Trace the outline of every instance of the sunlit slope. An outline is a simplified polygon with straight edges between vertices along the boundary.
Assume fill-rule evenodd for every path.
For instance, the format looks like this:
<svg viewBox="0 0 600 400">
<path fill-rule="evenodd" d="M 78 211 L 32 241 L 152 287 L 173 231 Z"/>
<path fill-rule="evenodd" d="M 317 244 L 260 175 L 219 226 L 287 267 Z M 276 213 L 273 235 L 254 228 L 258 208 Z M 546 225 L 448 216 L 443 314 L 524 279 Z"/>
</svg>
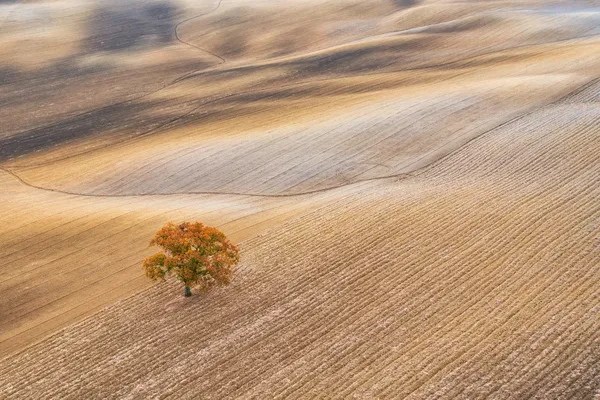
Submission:
<svg viewBox="0 0 600 400">
<path fill-rule="evenodd" d="M 0 132 L 0 158 L 26 151 L 23 147 L 14 154 L 14 149 L 7 149 L 6 137 L 30 138 L 37 135 L 37 141 L 31 143 L 36 150 L 97 133 L 100 124 L 105 124 L 107 132 L 115 128 L 106 120 L 125 119 L 128 114 L 146 112 L 147 108 L 136 101 L 144 96 L 162 88 L 181 75 L 215 66 L 220 62 L 209 54 L 198 51 L 178 41 L 173 34 L 177 22 L 185 18 L 210 12 L 217 1 L 188 2 L 135 0 L 75 1 L 35 0 L 31 1 L 0 1 L 0 102 L 0 118 L 2 125 Z"/>
<path fill-rule="evenodd" d="M 9 175 L 1 172 L 0 177 L 2 208 L 0 212 L 0 256 L 2 260 L 0 286 L 0 321 L 0 357 L 29 344 L 83 316 L 150 285 L 141 268 L 142 259 L 153 252 L 148 247 L 149 238 L 167 221 L 197 220 L 220 227 L 232 240 L 238 242 L 308 211 L 316 209 L 332 199 L 342 198 L 360 190 L 366 190 L 368 186 L 349 188 L 314 196 L 285 199 L 270 199 L 242 196 L 186 196 L 106 198 L 70 196 L 28 188 Z"/>
<path fill-rule="evenodd" d="M 285 5 L 296 29 L 306 26 L 306 11 L 311 9 L 313 14 L 330 15 L 326 24 L 360 25 L 361 13 L 368 9 L 374 22 L 397 8 L 386 0 L 371 0 L 368 5 L 356 6 L 365 2 L 347 1 L 343 4 L 296 1 L 294 7 L 279 1 L 251 2 L 219 0 L 194 1 L 184 0 L 73 1 L 34 0 L 26 2 L 0 2 L 0 82 L 3 86 L 0 95 L 0 118 L 3 122 L 0 138 L 0 162 L 5 160 L 67 144 L 73 146 L 84 140 L 91 141 L 83 147 L 104 144 L 143 134 L 173 119 L 168 107 L 176 106 L 175 116 L 186 113 L 183 105 L 175 101 L 149 101 L 148 96 L 169 89 L 177 80 L 189 75 L 214 69 L 228 60 L 211 51 L 206 41 L 212 42 L 211 34 L 217 29 L 227 30 L 232 13 L 242 12 L 239 7 L 247 7 L 245 14 L 254 25 L 265 24 L 254 14 L 260 10 L 278 18 L 284 17 L 276 11 Z M 367 34 L 359 29 L 358 37 L 351 26 L 350 32 L 336 30 L 335 45 Z M 194 99 L 207 98 L 219 88 L 214 79 Z M 249 35 L 253 42 L 261 41 L 262 31 Z M 284 42 L 291 36 L 279 36 Z M 316 47 L 309 45 L 304 51 L 312 50 Z M 318 25 L 312 21 L 308 30 Z M 305 31 L 301 38 L 311 38 Z"/>
<path fill-rule="evenodd" d="M 361 65 L 380 57 L 385 50 L 396 55 L 369 67 L 414 66 L 425 61 L 434 62 L 448 61 L 452 58 L 506 48 L 565 40 L 593 34 L 598 27 L 600 16 L 583 8 L 584 4 L 562 3 L 548 4 L 543 2 L 479 1 L 472 2 L 452 1 L 425 1 L 404 5 L 388 0 L 372 0 L 360 2 L 269 2 L 240 4 L 224 1 L 219 11 L 201 19 L 190 21 L 182 31 L 189 41 L 221 56 L 229 63 L 237 65 L 260 60 L 279 60 L 314 53 L 315 67 L 340 71 L 356 73 Z M 338 55 L 337 50 L 349 50 L 346 45 L 356 43 L 372 43 L 382 38 L 395 39 L 375 46 L 353 49 L 360 58 L 351 57 L 349 51 Z"/>
<path fill-rule="evenodd" d="M 266 91 L 274 101 L 300 97 L 321 104 L 331 95 L 330 88 L 320 82 L 352 76 L 358 79 L 380 73 L 388 74 L 383 88 L 408 86 L 416 80 L 414 76 L 407 80 L 402 71 L 451 71 L 482 67 L 476 56 L 496 54 L 492 62 L 516 60 L 511 50 L 533 47 L 526 59 L 533 64 L 536 56 L 559 44 L 583 39 L 597 33 L 600 15 L 577 6 L 573 12 L 545 7 L 542 3 L 534 2 L 519 5 L 513 2 L 474 3 L 472 7 L 446 2 L 406 3 L 374 0 L 367 2 L 299 2 L 292 5 L 276 1 L 256 2 L 216 1 L 199 9 L 187 5 L 163 7 L 134 1 L 131 11 L 122 5 L 94 7 L 79 5 L 81 16 L 72 10 L 68 18 L 59 13 L 50 20 L 65 20 L 81 39 L 70 51 L 48 65 L 15 60 L 15 55 L 7 47 L 2 65 L 9 77 L 0 112 L 6 128 L 0 134 L 0 160 L 16 165 L 28 165 L 76 154 L 138 137 L 168 133 L 181 126 L 193 133 L 213 129 L 209 119 L 226 119 L 232 103 L 259 113 L 265 108 L 260 99 Z M 7 45 L 25 47 L 23 35 L 3 35 Z M 370 87 L 363 83 L 361 91 L 381 91 L 381 80 Z M 239 51 L 228 52 L 241 35 L 244 43 Z M 29 107 L 39 102 L 43 105 L 22 119 Z M 243 132 L 247 128 L 240 124 L 230 129 L 231 134 Z M 583 67 L 585 53 L 571 64 Z M 295 106 L 283 102 L 272 106 L 282 109 Z M 66 38 L 52 36 L 48 37 L 62 43 Z M 90 26 L 99 25 L 99 31 L 90 31 Z M 39 39 L 48 48 L 49 38 Z M 171 25 L 173 36 L 165 35 Z M 25 30 L 26 38 L 36 33 Z M 410 28 L 402 24 L 411 20 Z M 20 24 L 31 24 L 25 18 Z M 437 22 L 427 19 L 430 14 Z"/>
<path fill-rule="evenodd" d="M 35 0 L 0 2 L 0 398 L 150 398 L 155 397 L 272 398 L 590 398 L 599 391 L 600 196 L 600 11 L 598 1 L 561 1 L 343 0 L 140 0 L 116 1 Z M 136 294 L 152 285 L 140 267 L 153 233 L 167 221 L 186 219 L 217 226 L 243 248 L 243 263 L 231 287 L 184 300 L 179 286 L 168 284 Z"/>
<path fill-rule="evenodd" d="M 583 86 L 568 96 L 564 98 L 561 102 L 569 104 L 596 103 L 600 103 L 600 78 L 598 78 Z"/>
<path fill-rule="evenodd" d="M 125 300 L 2 362 L 0 372 L 6 379 L 0 393 L 6 398 L 103 398 L 108 397 L 219 398 L 233 397 L 250 398 L 469 398 L 592 398 L 598 388 L 600 272 L 600 108 L 596 102 L 553 103 L 484 135 L 429 168 L 406 179 L 381 184 L 288 223 L 243 244 L 243 263 L 231 287 L 186 300 L 181 296 L 178 284 L 160 286 Z"/>
<path fill-rule="evenodd" d="M 180 121 L 165 132 L 115 146 L 49 162 L 15 165 L 12 170 L 32 185 L 74 193 L 101 195 L 170 194 L 183 193 L 243 193 L 273 195 L 308 193 L 366 180 L 403 174 L 420 168 L 455 150 L 471 139 L 515 117 L 552 101 L 575 90 L 588 81 L 600 59 L 597 39 L 533 49 L 528 48 L 473 58 L 445 71 L 430 70 L 378 75 L 372 77 L 335 79 L 327 82 L 306 83 L 230 96 L 207 105 L 194 113 L 199 119 Z"/>
</svg>

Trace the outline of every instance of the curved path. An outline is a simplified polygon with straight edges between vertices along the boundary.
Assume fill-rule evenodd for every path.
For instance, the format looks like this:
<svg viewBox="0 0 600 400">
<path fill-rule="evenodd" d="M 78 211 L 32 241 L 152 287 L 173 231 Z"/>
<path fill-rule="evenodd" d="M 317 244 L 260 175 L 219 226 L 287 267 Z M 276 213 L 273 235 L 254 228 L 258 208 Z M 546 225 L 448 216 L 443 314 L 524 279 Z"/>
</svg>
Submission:
<svg viewBox="0 0 600 400">
<path fill-rule="evenodd" d="M 383 179 L 395 180 L 433 170 L 432 165 L 443 166 L 449 158 L 461 156 L 477 137 L 487 140 L 503 136 L 492 134 L 482 138 L 486 133 L 515 122 L 520 127 L 534 111 L 529 111 L 482 133 L 469 141 L 470 145 L 456 145 L 453 152 L 409 173 L 395 174 L 331 188 L 296 194 L 269 195 L 246 193 L 197 192 L 175 193 L 132 195 L 103 195 L 72 192 L 36 186 L 20 176 L 17 168 L 36 165 L 0 165 L 0 169 L 12 177 L 0 173 L 0 182 L 5 184 L 0 195 L 8 200 L 0 212 L 2 246 L 0 256 L 5 256 L 0 292 L 7 294 L 0 300 L 0 318 L 3 322 L 3 330 L 0 340 L 0 355 L 22 348 L 50 333 L 150 285 L 138 267 L 146 252 L 147 239 L 167 220 L 200 219 L 223 230 L 236 242 L 255 237 L 248 246 L 254 246 L 264 232 L 293 219 L 296 226 L 307 224 L 310 229 L 303 237 L 310 238 L 316 232 L 323 231 L 321 224 L 311 225 L 309 213 L 322 207 L 335 208 L 346 219 L 356 218 L 346 207 L 360 196 L 366 203 L 371 192 L 385 192 Z M 373 210 L 373 215 L 384 215 L 383 222 L 389 224 L 391 211 L 398 222 L 395 226 L 410 230 L 437 208 L 419 205 L 423 215 L 415 215 L 415 220 L 404 224 L 403 216 L 414 212 L 410 199 L 412 179 L 400 182 L 396 198 L 407 196 L 405 203 L 392 210 L 383 203 L 380 211 Z M 216 99 L 201 101 L 194 109 L 171 119 L 144 134 L 148 136 L 190 115 L 210 103 L 246 94 L 264 92 L 259 89 L 226 94 Z M 415 71 L 445 67 L 459 70 L 462 64 L 488 54 L 507 56 L 505 52 L 482 49 L 485 53 L 450 62 L 426 65 L 411 69 Z M 210 11 L 182 21 L 176 26 L 174 34 L 181 43 L 203 52 L 211 53 L 180 38 L 185 23 L 220 10 L 222 0 Z M 449 202 L 446 216 L 457 212 L 455 205 L 463 207 L 469 218 L 480 218 L 461 202 Z M 313 82 L 335 81 L 340 77 L 329 77 L 291 84 L 287 87 Z M 202 70 L 183 75 L 169 85 L 203 74 Z M 365 76 L 394 74 L 399 71 L 371 72 L 350 75 Z M 444 184 L 449 193 L 460 192 L 461 188 L 451 182 Z M 415 249 L 421 249 L 424 245 L 411 234 Z M 368 231 L 374 222 L 367 218 L 362 226 Z M 480 214 L 493 217 L 494 207 Z M 447 243 L 441 248 L 451 248 L 455 235 Z M 546 44 L 518 46 L 525 48 L 537 48 Z M 503 169 L 502 164 L 496 164 L 494 174 Z M 483 184 L 495 187 L 495 182 L 484 180 Z M 276 254 L 266 249 L 255 254 Z M 338 221 L 332 218 L 329 223 L 334 229 Z M 120 146 L 123 142 L 109 144 L 104 147 Z M 469 192 L 465 191 L 465 200 L 472 200 Z M 472 159 L 476 160 L 481 151 L 475 151 Z M 518 190 L 526 191 L 527 185 L 519 185 Z M 38 165 L 47 165 L 59 160 L 55 159 Z M 591 83 L 571 92 L 576 94 Z M 314 309 L 307 309 L 307 315 L 314 315 Z M 430 196 L 432 202 L 438 201 L 438 196 Z M 426 181 L 427 174 L 416 180 Z M 219 55 L 211 54 L 216 58 L 225 62 Z M 401 253 L 395 259 L 406 259 Z M 503 240 L 510 235 L 498 235 Z M 288 267 L 287 260 L 279 264 Z M 540 111 L 549 104 L 535 109 Z M 506 252 L 513 248 L 507 245 Z"/>
<path fill-rule="evenodd" d="M 26 186 L 40 190 L 51 192 L 77 196 L 97 198 L 123 198 L 156 197 L 183 195 L 222 195 L 252 197 L 267 198 L 285 198 L 298 197 L 325 192 L 347 186 L 350 186 L 359 183 L 398 178 L 417 175 L 431 166 L 457 152 L 472 141 L 491 132 L 528 116 L 544 108 L 560 102 L 573 96 L 596 84 L 600 78 L 593 78 L 584 84 L 555 99 L 550 102 L 511 119 L 503 122 L 471 138 L 457 148 L 422 167 L 407 172 L 391 174 L 374 178 L 358 180 L 352 182 L 310 191 L 298 193 L 284 194 L 264 194 L 241 192 L 194 191 L 180 192 L 135 194 L 136 195 L 124 194 L 93 194 L 69 191 L 45 187 L 29 183 L 15 172 L 11 169 L 0 166 L 0 170 L 9 174 Z M 436 150 L 447 148 L 453 142 L 460 140 L 460 138 L 455 138 L 437 148 Z M 428 155 L 424 155 L 411 163 L 408 167 L 419 164 Z"/>
<path fill-rule="evenodd" d="M 151 91 L 139 96 L 126 100 L 114 103 L 87 111 L 71 115 L 70 118 L 75 118 L 82 117 L 118 106 L 129 104 L 134 102 L 157 94 L 171 87 L 192 74 L 195 74 L 207 68 L 202 68 L 201 70 L 197 70 L 183 74 L 173 79 L 169 82 L 155 90 Z M 223 0 L 219 0 L 216 7 L 207 12 L 202 13 L 186 19 L 180 22 L 174 27 L 173 34 L 177 41 L 195 50 L 201 51 L 215 58 L 219 61 L 216 65 L 220 65 L 226 62 L 226 60 L 213 52 L 192 44 L 182 39 L 179 33 L 179 28 L 183 25 L 193 20 L 210 15 L 215 12 L 221 7 Z M 51 160 L 47 162 L 29 164 L 26 166 L 40 166 L 50 164 L 54 162 L 100 149 L 109 147 L 112 145 L 122 143 L 126 141 L 118 141 L 101 146 L 65 157 Z M 144 136 L 156 132 L 165 127 L 183 118 L 188 114 L 187 113 L 169 120 L 139 135 Z M 36 127 L 15 133 L 12 137 L 16 137 L 30 134 L 34 131 L 56 127 L 63 122 L 59 121 L 52 124 Z M 20 165 L 14 165 L 15 169 L 21 167 Z M 18 0 L 14 0 L 15 6 Z"/>
<path fill-rule="evenodd" d="M 332 82 L 344 78 L 393 75 L 402 72 L 433 70 L 444 68 L 458 67 L 478 58 L 494 54 L 499 56 L 506 52 L 522 49 L 533 49 L 553 44 L 575 42 L 599 36 L 600 34 L 591 29 L 593 33 L 581 35 L 576 38 L 570 38 L 541 43 L 521 45 L 503 49 L 484 49 L 480 52 L 462 59 L 407 68 L 401 68 L 383 72 L 377 71 L 353 74 L 347 74 L 334 77 L 310 79 L 279 86 L 279 90 L 313 83 L 326 82 Z M 5 168 L 12 169 L 36 167 L 47 165 L 106 148 L 116 147 L 123 144 L 130 143 L 162 131 L 165 128 L 197 112 L 203 107 L 220 101 L 250 94 L 257 94 L 267 92 L 273 89 L 254 89 L 226 94 L 206 101 L 201 101 L 198 105 L 187 111 L 135 136 L 118 140 L 82 151 L 41 162 L 24 164 L 10 164 L 10 159 L 4 162 Z M 209 11 L 189 18 L 178 23 L 174 29 L 174 35 L 179 42 L 194 49 L 210 55 L 218 60 L 217 66 L 222 65 L 227 62 L 224 58 L 206 49 L 188 42 L 180 37 L 179 28 L 186 23 L 217 12 L 221 7 L 224 0 L 219 0 L 218 5 Z M 133 102 L 156 94 L 184 80 L 214 71 L 211 67 L 183 74 L 156 90 L 135 98 L 102 107 L 100 110 Z M 255 65 L 243 66 L 234 69 L 230 71 L 242 70 L 252 67 L 268 66 L 270 62 L 260 63 Z M 74 115 L 73 117 L 88 115 L 99 110 L 97 109 Z M 32 129 L 16 133 L 16 135 L 26 135 L 33 130 Z M 44 127 L 32 128 L 36 130 L 57 125 L 51 124 Z M 304 56 L 300 55 L 296 58 Z"/>
</svg>

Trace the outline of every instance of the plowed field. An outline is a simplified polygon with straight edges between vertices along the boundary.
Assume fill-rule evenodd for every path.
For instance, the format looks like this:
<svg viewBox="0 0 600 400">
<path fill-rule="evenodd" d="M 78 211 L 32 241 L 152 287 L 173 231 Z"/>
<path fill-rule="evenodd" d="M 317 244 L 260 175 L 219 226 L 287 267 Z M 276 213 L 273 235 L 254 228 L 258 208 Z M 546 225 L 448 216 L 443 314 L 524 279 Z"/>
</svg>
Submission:
<svg viewBox="0 0 600 400">
<path fill-rule="evenodd" d="M 10 399 L 288 398 L 525 399 L 592 399 L 600 395 L 600 46 L 600 4 L 584 2 L 325 1 L 60 1 L 40 0 L 0 3 L 0 397 Z M 153 233 L 167 221 L 199 220 L 223 230 L 241 249 L 241 262 L 231 286 L 184 298 L 178 282 L 153 284 L 140 269 Z"/>
</svg>

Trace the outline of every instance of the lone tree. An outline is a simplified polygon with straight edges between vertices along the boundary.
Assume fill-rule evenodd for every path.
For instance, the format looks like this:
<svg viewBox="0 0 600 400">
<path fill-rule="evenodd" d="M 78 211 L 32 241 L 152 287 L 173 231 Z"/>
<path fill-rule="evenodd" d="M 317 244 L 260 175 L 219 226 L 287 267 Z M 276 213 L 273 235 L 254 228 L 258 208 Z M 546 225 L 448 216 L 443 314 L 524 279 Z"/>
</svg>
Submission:
<svg viewBox="0 0 600 400">
<path fill-rule="evenodd" d="M 154 280 L 160 279 L 165 280 L 166 274 L 174 274 L 176 278 L 185 284 L 185 297 L 192 296 L 191 288 L 195 287 L 200 289 L 215 285 L 222 286 L 230 283 L 233 272 L 233 266 L 239 262 L 239 255 L 238 248 L 227 239 L 224 234 L 215 228 L 204 226 L 201 222 L 176 224 L 170 222 L 158 231 L 150 243 L 150 247 L 156 245 L 162 248 L 165 252 L 158 253 L 144 260 L 143 265 L 147 276 Z"/>
</svg>

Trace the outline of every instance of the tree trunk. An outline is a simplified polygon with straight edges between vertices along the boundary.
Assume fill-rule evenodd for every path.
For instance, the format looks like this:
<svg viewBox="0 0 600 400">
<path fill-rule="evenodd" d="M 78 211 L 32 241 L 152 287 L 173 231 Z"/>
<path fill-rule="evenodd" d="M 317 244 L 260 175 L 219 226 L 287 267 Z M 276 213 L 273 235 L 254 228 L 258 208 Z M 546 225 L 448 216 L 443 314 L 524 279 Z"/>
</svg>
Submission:
<svg viewBox="0 0 600 400">
<path fill-rule="evenodd" d="M 192 294 L 190 287 L 186 286 L 185 287 L 185 297 L 189 297 L 193 295 Z"/>
</svg>

